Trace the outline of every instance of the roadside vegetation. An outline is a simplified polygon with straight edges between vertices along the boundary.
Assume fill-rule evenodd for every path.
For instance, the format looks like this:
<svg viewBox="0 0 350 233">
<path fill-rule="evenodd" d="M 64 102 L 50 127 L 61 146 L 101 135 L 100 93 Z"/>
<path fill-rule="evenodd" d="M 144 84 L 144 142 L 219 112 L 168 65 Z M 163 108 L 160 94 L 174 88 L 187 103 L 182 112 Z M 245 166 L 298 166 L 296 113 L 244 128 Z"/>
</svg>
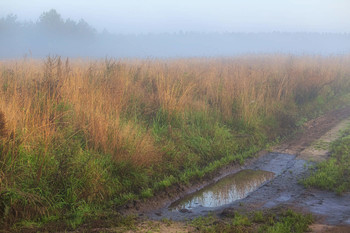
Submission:
<svg viewBox="0 0 350 233">
<path fill-rule="evenodd" d="M 306 215 L 298 213 L 290 209 L 282 211 L 280 210 L 265 212 L 259 211 L 246 214 L 232 213 L 232 215 L 219 219 L 216 216 L 200 217 L 192 221 L 190 225 L 194 227 L 194 232 L 213 233 L 235 232 L 240 233 L 256 232 L 275 233 L 288 233 L 292 232 L 297 233 L 307 232 L 309 228 L 308 227 L 313 221 L 311 214 Z"/>
<path fill-rule="evenodd" d="M 5 227 L 39 227 L 51 222 L 58 222 L 74 229 L 88 219 L 94 218 L 132 201 L 145 199 L 173 185 L 201 179 L 228 163 L 242 163 L 258 151 L 288 135 L 309 119 L 329 110 L 343 106 L 347 102 L 350 88 L 350 56 L 321 57 L 313 56 L 261 55 L 232 58 L 204 58 L 155 60 L 121 60 L 87 61 L 62 59 L 58 57 L 49 57 L 44 61 L 31 60 L 1 61 L 0 67 L 0 224 Z"/>
<path fill-rule="evenodd" d="M 310 176 L 306 178 L 303 182 L 306 186 L 311 187 L 315 187 L 336 192 L 340 194 L 344 192 L 350 191 L 350 126 L 347 129 L 343 131 L 341 137 L 332 143 L 330 153 L 331 153 L 330 158 L 326 161 L 321 162 L 316 165 Z"/>
</svg>

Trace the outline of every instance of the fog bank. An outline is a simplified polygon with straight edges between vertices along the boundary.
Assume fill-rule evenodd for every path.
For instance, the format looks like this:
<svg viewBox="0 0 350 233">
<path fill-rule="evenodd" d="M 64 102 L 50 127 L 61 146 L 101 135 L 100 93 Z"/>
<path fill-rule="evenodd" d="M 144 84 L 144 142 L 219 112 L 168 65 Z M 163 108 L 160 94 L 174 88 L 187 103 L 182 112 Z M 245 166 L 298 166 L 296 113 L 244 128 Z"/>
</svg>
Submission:
<svg viewBox="0 0 350 233">
<path fill-rule="evenodd" d="M 15 15 L 9 15 L 0 19 L 0 58 L 17 58 L 28 56 L 39 58 L 51 55 L 58 55 L 72 57 L 89 57 L 93 58 L 108 57 L 120 58 L 125 57 L 186 57 L 209 56 L 232 56 L 249 53 L 273 53 L 310 54 L 328 55 L 350 53 L 350 33 L 309 33 L 305 32 L 295 33 L 284 32 L 252 33 L 213 33 L 188 32 L 145 34 L 113 34 L 106 31 L 99 32 L 92 27 L 84 20 L 75 21 L 70 19 L 64 19 L 54 9 L 42 14 L 36 22 L 20 22 Z"/>
</svg>

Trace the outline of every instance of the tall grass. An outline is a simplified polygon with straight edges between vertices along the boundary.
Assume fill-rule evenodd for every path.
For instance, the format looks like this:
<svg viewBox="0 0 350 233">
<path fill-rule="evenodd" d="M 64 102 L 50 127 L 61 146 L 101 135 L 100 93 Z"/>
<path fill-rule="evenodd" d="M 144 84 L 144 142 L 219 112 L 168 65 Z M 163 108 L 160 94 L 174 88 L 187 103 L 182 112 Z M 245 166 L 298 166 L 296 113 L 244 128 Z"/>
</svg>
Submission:
<svg viewBox="0 0 350 233">
<path fill-rule="evenodd" d="M 322 111 L 340 106 L 350 87 L 350 56 L 321 57 L 313 56 L 260 55 L 234 58 L 204 58 L 157 60 L 103 60 L 97 61 L 63 60 L 59 57 L 50 57 L 43 61 L 35 60 L 1 61 L 0 66 L 0 168 L 0 214 L 2 223 L 10 225 L 21 220 L 29 221 L 57 216 L 61 219 L 75 219 L 79 222 L 93 207 L 120 205 L 130 200 L 151 196 L 153 192 L 177 182 L 184 182 L 204 175 L 229 162 L 242 162 L 244 158 L 278 137 L 284 136 L 295 129 L 301 117 L 311 117 Z"/>
</svg>

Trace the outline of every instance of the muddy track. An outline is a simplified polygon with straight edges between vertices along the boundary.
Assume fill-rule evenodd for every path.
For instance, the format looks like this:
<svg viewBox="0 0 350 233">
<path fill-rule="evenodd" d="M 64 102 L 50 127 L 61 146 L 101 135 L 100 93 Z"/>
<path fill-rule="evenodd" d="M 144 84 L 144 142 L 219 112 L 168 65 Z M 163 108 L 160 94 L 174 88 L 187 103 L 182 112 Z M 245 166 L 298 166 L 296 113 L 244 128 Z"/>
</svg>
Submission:
<svg viewBox="0 0 350 233">
<path fill-rule="evenodd" d="M 333 111 L 306 123 L 302 130 L 295 134 L 293 138 L 274 148 L 272 153 L 261 152 L 257 158 L 251 159 L 243 166 L 234 165 L 226 167 L 221 170 L 216 174 L 199 183 L 193 183 L 186 186 L 176 186 L 161 193 L 145 203 L 139 202 L 134 202 L 125 207 L 123 213 L 136 213 L 142 216 L 156 220 L 167 218 L 175 220 L 184 220 L 207 214 L 213 212 L 219 215 L 225 210 L 234 209 L 244 211 L 249 211 L 286 206 L 306 212 L 310 212 L 317 216 L 317 222 L 332 225 L 350 225 L 350 194 L 339 196 L 333 193 L 312 189 L 307 189 L 298 183 L 299 181 L 308 174 L 309 166 L 314 163 L 305 160 L 305 151 L 315 141 L 337 126 L 341 128 L 340 123 L 350 116 L 350 107 L 345 108 Z M 199 207 L 189 210 L 176 211 L 168 209 L 169 205 L 173 202 L 210 184 L 214 183 L 226 175 L 235 173 L 243 169 L 263 170 L 275 173 L 275 177 L 271 180 L 252 192 L 245 198 L 226 205 L 214 208 L 203 207 Z"/>
<path fill-rule="evenodd" d="M 293 137 L 280 145 L 274 148 L 273 151 L 282 153 L 298 155 L 312 143 L 338 124 L 339 123 L 350 116 L 350 107 L 335 110 L 327 113 L 321 116 L 306 123 L 300 131 L 296 133 Z"/>
</svg>

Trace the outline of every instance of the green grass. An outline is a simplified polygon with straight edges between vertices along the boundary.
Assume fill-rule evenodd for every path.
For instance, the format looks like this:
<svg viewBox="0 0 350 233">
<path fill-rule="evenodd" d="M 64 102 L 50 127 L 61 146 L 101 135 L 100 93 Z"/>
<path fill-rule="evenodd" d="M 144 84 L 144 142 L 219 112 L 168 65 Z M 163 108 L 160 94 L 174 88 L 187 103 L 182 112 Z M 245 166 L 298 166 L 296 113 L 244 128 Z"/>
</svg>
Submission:
<svg viewBox="0 0 350 233">
<path fill-rule="evenodd" d="M 330 144 L 331 143 L 320 140 L 317 140 L 319 141 L 316 141 L 311 145 L 314 149 L 319 150 L 328 150 L 330 145 Z"/>
<path fill-rule="evenodd" d="M 266 212 L 257 211 L 257 212 L 245 214 L 235 213 L 233 216 L 220 219 L 212 215 L 205 217 L 200 217 L 193 220 L 190 224 L 200 232 L 206 233 L 217 232 L 257 232 L 280 233 L 288 233 L 292 232 L 299 233 L 306 232 L 308 231 L 308 227 L 313 221 L 312 216 L 308 214 L 304 214 L 298 213 L 289 209 L 284 211 L 274 211 L 270 210 Z"/>
<path fill-rule="evenodd" d="M 306 178 L 303 182 L 306 186 L 310 187 L 315 187 L 336 192 L 340 194 L 346 191 L 350 191 L 350 129 L 348 129 L 343 132 L 341 137 L 331 144 L 331 154 L 330 158 L 326 161 L 321 162 L 315 166 L 313 171 L 310 176 Z"/>
</svg>

